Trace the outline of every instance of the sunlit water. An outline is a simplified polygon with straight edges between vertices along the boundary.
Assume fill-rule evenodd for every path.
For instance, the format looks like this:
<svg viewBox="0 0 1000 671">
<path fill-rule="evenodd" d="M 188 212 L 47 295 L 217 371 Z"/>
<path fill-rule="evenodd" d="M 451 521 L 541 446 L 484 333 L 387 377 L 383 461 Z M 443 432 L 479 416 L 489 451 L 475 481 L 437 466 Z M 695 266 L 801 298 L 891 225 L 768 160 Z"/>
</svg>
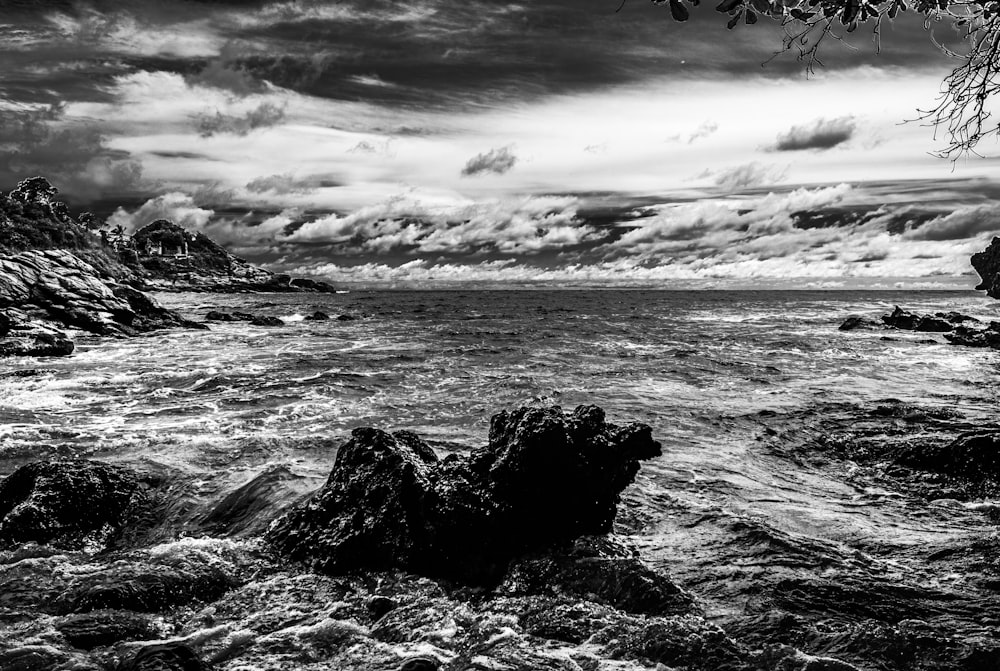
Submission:
<svg viewBox="0 0 1000 671">
<path fill-rule="evenodd" d="M 835 469 L 817 470 L 759 448 L 760 410 L 775 410 L 774 424 L 790 413 L 844 403 L 862 406 L 888 397 L 926 406 L 955 408 L 970 418 L 992 418 L 996 397 L 998 352 L 951 346 L 938 334 L 836 330 L 848 314 L 881 315 L 897 303 L 915 311 L 958 310 L 986 319 L 1000 319 L 1000 304 L 970 292 L 893 292 L 363 291 L 332 295 L 250 295 L 162 294 L 161 302 L 199 320 L 210 309 L 280 316 L 289 322 L 283 327 L 255 327 L 243 322 L 212 324 L 211 332 L 178 330 L 122 340 L 79 338 L 77 352 L 67 359 L 5 360 L 0 371 L 0 472 L 6 473 L 25 461 L 62 455 L 94 456 L 134 465 L 157 464 L 184 474 L 206 504 L 272 465 L 284 465 L 304 477 L 304 488 L 319 486 L 331 466 L 331 447 L 361 424 L 415 431 L 446 452 L 483 444 L 492 413 L 524 404 L 600 404 L 613 422 L 646 421 L 664 446 L 664 456 L 646 465 L 623 505 L 622 523 L 643 543 L 649 557 L 683 573 L 682 564 L 705 554 L 705 539 L 686 516 L 704 514 L 759 520 L 783 532 L 836 544 L 866 539 L 903 546 L 970 530 L 983 523 L 971 515 L 914 516 L 891 496 L 873 500 L 842 481 Z M 352 321 L 303 321 L 314 310 L 357 317 Z M 12 373 L 36 368 L 33 376 Z"/>
</svg>

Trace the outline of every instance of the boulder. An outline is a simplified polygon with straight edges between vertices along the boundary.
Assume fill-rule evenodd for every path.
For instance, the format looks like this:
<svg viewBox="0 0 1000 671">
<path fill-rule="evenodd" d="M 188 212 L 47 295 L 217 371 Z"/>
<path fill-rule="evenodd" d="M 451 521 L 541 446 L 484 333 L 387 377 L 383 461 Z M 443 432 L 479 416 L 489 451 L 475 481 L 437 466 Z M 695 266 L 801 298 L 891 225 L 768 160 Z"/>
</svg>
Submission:
<svg viewBox="0 0 1000 671">
<path fill-rule="evenodd" d="M 339 321 L 353 321 L 357 318 L 353 316 L 348 314 L 340 314 L 342 315 L 338 315 L 336 319 Z"/>
<path fill-rule="evenodd" d="M 104 549 L 129 521 L 146 511 L 150 503 L 147 495 L 132 472 L 117 466 L 89 460 L 64 460 L 51 462 L 34 462 L 21 467 L 0 483 L 0 543 L 36 542 L 72 549 L 87 547 Z"/>
<path fill-rule="evenodd" d="M 488 445 L 465 456 L 452 455 L 442 460 L 416 435 L 403 431 L 392 434 L 373 428 L 358 428 L 340 449 L 327 483 L 312 499 L 289 512 L 270 529 L 266 537 L 279 550 L 324 572 L 338 573 L 357 569 L 403 568 L 419 574 L 478 584 L 497 583 L 513 558 L 585 535 L 609 533 L 621 491 L 636 478 L 640 461 L 661 455 L 660 444 L 652 439 L 650 426 L 634 423 L 623 426 L 606 423 L 604 411 L 595 406 L 581 406 L 568 415 L 559 408 L 521 408 L 492 417 Z"/>
<path fill-rule="evenodd" d="M 312 321 L 323 321 L 331 319 L 328 314 L 321 311 L 315 311 L 314 313 L 305 317 L 305 320 Z"/>
<path fill-rule="evenodd" d="M 278 317 L 268 316 L 259 316 L 251 320 L 249 324 L 256 326 L 284 326 L 285 322 Z"/>
</svg>

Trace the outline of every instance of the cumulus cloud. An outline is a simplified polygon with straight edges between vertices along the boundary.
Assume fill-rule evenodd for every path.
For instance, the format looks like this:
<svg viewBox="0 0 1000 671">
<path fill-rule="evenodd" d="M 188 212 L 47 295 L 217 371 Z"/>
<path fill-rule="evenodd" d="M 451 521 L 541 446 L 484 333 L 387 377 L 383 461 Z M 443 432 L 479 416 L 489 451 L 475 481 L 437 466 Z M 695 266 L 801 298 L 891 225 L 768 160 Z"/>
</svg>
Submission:
<svg viewBox="0 0 1000 671">
<path fill-rule="evenodd" d="M 468 161 L 460 173 L 464 176 L 474 176 L 489 173 L 502 175 L 510 171 L 518 161 L 518 157 L 513 153 L 511 146 L 495 148 L 475 156 Z"/>
<path fill-rule="evenodd" d="M 733 191 L 780 183 L 784 180 L 787 173 L 787 167 L 781 167 L 753 162 L 709 173 L 704 176 L 712 177 L 715 185 L 725 190 Z"/>
<path fill-rule="evenodd" d="M 473 254 L 487 251 L 508 254 L 527 254 L 570 247 L 602 237 L 601 232 L 577 219 L 577 199 L 564 197 L 531 197 L 520 199 L 440 204 L 402 196 L 345 215 L 333 214 L 306 223 L 280 240 L 287 242 L 339 244 L 361 252 L 381 254 L 400 250 L 415 254 Z"/>
<path fill-rule="evenodd" d="M 190 195 L 179 192 L 171 192 L 149 200 L 132 212 L 120 207 L 106 220 L 109 226 L 114 227 L 119 225 L 129 232 L 137 230 L 158 219 L 168 219 L 181 226 L 198 229 L 204 228 L 214 214 L 213 210 L 201 208 Z"/>
<path fill-rule="evenodd" d="M 285 109 L 271 102 L 262 102 L 256 107 L 241 115 L 223 114 L 220 110 L 213 115 L 202 115 L 196 119 L 198 132 L 203 138 L 225 133 L 244 136 L 257 129 L 271 127 L 279 124 L 285 119 Z"/>
<path fill-rule="evenodd" d="M 851 115 L 830 119 L 817 119 L 810 124 L 793 126 L 790 130 L 779 135 L 771 150 L 776 151 L 827 150 L 846 142 L 854 136 L 857 127 L 855 118 Z"/>
</svg>

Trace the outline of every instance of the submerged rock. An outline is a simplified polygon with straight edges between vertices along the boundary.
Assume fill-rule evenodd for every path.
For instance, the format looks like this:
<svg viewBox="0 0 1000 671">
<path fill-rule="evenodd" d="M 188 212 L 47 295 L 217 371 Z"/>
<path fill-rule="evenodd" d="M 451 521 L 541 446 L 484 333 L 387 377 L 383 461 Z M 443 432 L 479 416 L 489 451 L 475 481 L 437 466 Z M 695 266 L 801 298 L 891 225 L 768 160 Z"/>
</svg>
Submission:
<svg viewBox="0 0 1000 671">
<path fill-rule="evenodd" d="M 1000 480 L 1000 431 L 978 431 L 962 434 L 949 443 L 907 445 L 896 458 L 897 463 L 976 481 L 987 479 Z"/>
<path fill-rule="evenodd" d="M 497 581 L 512 558 L 587 534 L 609 533 L 621 491 L 634 480 L 640 461 L 660 455 L 660 444 L 652 439 L 650 426 L 636 423 L 622 426 L 606 423 L 603 410 L 595 406 L 581 406 L 568 415 L 558 408 L 522 408 L 492 417 L 488 446 L 463 457 L 452 455 L 441 461 L 427 444 L 410 432 L 387 433 L 373 428 L 354 429 L 351 440 L 341 447 L 326 485 L 307 503 L 298 507 L 277 522 L 267 536 L 277 549 L 329 573 L 355 569 L 400 567 L 422 574 L 476 583 Z"/>
<path fill-rule="evenodd" d="M 118 664 L 116 671 L 208 671 L 209 666 L 199 658 L 197 654 L 186 644 L 171 642 L 142 647 L 131 657 Z"/>
<path fill-rule="evenodd" d="M 839 330 L 846 331 L 860 329 L 879 329 L 884 328 L 882 323 L 866 317 L 855 315 L 851 315 L 839 326 Z"/>
<path fill-rule="evenodd" d="M 310 315 L 306 316 L 304 319 L 308 321 L 323 321 L 331 319 L 328 314 L 324 312 L 320 311 L 316 311 Z"/>
<path fill-rule="evenodd" d="M 55 627 L 73 647 L 88 650 L 98 647 L 108 646 L 123 641 L 149 640 L 158 638 L 161 632 L 150 617 L 124 611 L 105 610 L 83 614 L 67 616 L 57 621 Z"/>
<path fill-rule="evenodd" d="M 127 522 L 146 510 L 150 500 L 133 473 L 123 468 L 95 461 L 77 460 L 52 462 L 35 462 L 21 467 L 0 483 L 0 542 L 12 543 L 37 542 L 75 549 L 86 546 L 105 547 L 120 532 Z"/>
</svg>

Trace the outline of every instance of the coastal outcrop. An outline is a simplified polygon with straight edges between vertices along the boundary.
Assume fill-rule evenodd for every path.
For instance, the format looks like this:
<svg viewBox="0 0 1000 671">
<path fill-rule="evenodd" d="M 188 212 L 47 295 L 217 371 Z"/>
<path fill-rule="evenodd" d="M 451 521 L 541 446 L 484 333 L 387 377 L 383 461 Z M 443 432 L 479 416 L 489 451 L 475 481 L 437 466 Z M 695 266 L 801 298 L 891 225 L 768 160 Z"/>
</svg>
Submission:
<svg viewBox="0 0 1000 671">
<path fill-rule="evenodd" d="M 973 267 L 980 276 L 981 282 L 974 288 L 978 290 L 985 290 L 988 296 L 995 298 L 1000 298 L 1000 237 L 994 237 L 987 248 L 971 257 L 971 263 Z"/>
<path fill-rule="evenodd" d="M 125 526 L 149 507 L 148 495 L 132 472 L 110 464 L 86 460 L 63 460 L 52 462 L 34 462 L 21 467 L 0 482 L 0 544 L 34 542 L 69 549 L 106 547 Z"/>
<path fill-rule="evenodd" d="M 416 435 L 403 431 L 392 434 L 373 428 L 354 429 L 351 439 L 340 447 L 327 484 L 312 499 L 281 518 L 266 536 L 277 549 L 324 572 L 340 573 L 354 569 L 402 568 L 416 573 L 471 583 L 490 583 L 500 579 L 512 558 L 587 534 L 603 534 L 610 531 L 621 491 L 636 478 L 640 462 L 662 453 L 648 425 L 635 423 L 622 426 L 606 423 L 604 411 L 595 406 L 581 406 L 566 414 L 559 408 L 521 408 L 492 417 L 488 445 L 463 457 L 452 455 L 442 460 Z"/>
<path fill-rule="evenodd" d="M 120 244 L 122 260 L 136 271 L 146 288 L 164 291 L 254 292 L 333 292 L 333 287 L 327 283 L 306 278 L 294 278 L 289 275 L 273 273 L 232 254 L 203 233 L 186 229 L 166 219 L 159 219 L 143 227 Z"/>
<path fill-rule="evenodd" d="M 49 249 L 26 251 L 0 258 L 0 355 L 62 356 L 72 353 L 74 345 L 66 330 L 71 329 L 102 336 L 128 336 L 143 332 L 173 327 L 206 328 L 162 306 L 146 294 L 103 275 L 93 266 L 66 250 Z"/>
</svg>

